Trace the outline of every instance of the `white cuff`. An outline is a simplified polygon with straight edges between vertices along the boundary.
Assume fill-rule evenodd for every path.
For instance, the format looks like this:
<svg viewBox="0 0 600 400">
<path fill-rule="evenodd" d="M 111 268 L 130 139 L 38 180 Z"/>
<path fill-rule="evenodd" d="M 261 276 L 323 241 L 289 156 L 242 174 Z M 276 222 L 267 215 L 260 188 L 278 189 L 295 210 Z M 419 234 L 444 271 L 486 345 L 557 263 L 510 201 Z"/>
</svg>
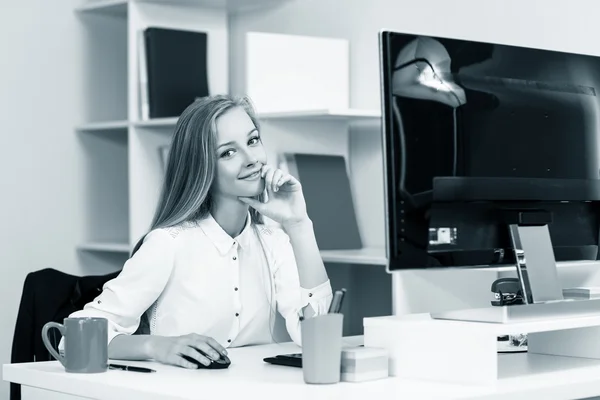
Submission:
<svg viewBox="0 0 600 400">
<path fill-rule="evenodd" d="M 314 288 L 310 289 L 301 288 L 301 309 L 310 304 L 314 311 L 316 316 L 327 313 L 330 302 L 333 296 L 330 280 L 328 280 Z"/>
</svg>

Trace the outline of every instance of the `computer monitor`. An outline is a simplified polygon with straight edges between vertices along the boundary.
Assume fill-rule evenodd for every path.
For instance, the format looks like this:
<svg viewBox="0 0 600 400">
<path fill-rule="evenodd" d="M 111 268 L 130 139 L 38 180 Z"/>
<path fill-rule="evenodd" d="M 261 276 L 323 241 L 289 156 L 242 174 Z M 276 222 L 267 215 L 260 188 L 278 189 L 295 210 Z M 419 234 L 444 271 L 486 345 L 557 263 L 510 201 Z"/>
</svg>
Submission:
<svg viewBox="0 0 600 400">
<path fill-rule="evenodd" d="M 383 126 L 382 131 L 385 177 L 386 237 L 388 271 L 437 267 L 491 267 L 515 264 L 521 255 L 521 238 L 531 247 L 545 240 L 552 247 L 553 261 L 564 262 L 598 259 L 600 182 L 600 57 L 474 41 L 387 31 L 379 34 Z M 533 237 L 524 237 L 521 227 L 542 227 Z M 549 238 L 543 239 L 544 232 L 549 232 Z"/>
</svg>

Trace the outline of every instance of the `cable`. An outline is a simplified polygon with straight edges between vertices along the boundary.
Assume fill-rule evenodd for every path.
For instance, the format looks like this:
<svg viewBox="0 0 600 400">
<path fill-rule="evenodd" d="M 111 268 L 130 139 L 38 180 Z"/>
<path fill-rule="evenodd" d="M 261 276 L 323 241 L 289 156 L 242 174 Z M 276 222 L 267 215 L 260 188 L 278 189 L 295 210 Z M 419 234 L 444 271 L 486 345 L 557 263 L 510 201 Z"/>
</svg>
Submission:
<svg viewBox="0 0 600 400">
<path fill-rule="evenodd" d="M 454 151 L 453 157 L 454 155 L 453 162 L 453 176 L 456 177 L 457 175 L 457 170 L 458 148 L 457 127 L 457 118 L 456 116 L 457 112 L 457 108 L 453 108 L 453 129 L 454 141 L 453 145 Z"/>
<path fill-rule="evenodd" d="M 428 65 L 431 69 L 435 78 L 443 85 L 447 88 L 447 92 L 453 96 L 457 102 L 457 106 L 453 108 L 453 163 L 452 176 L 457 176 L 458 149 L 457 126 L 457 108 L 462 105 L 461 101 L 451 86 L 445 80 L 438 76 L 434 67 L 426 58 L 416 58 L 393 68 L 394 72 L 410 65 L 420 63 L 418 62 L 423 62 Z M 405 140 L 399 109 L 394 101 L 394 112 L 399 123 L 401 132 L 401 142 L 402 150 L 404 151 Z M 400 185 L 403 190 L 405 177 L 404 171 L 405 163 L 405 154 L 402 154 L 402 161 L 401 181 Z M 424 72 L 416 66 L 420 73 Z"/>
</svg>

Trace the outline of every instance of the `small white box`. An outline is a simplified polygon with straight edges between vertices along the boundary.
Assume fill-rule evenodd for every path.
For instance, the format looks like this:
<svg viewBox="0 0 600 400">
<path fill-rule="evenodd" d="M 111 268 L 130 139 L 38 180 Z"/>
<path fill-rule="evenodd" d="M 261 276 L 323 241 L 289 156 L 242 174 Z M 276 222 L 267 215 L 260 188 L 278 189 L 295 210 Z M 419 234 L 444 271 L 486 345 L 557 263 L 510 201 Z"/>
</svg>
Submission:
<svg viewBox="0 0 600 400">
<path fill-rule="evenodd" d="M 382 348 L 365 347 L 342 348 L 341 371 L 341 381 L 352 382 L 359 382 L 387 378 L 389 375 L 388 360 L 388 354 L 386 350 Z"/>
<path fill-rule="evenodd" d="M 349 105 L 349 43 L 346 39 L 327 38 L 256 32 L 248 32 L 246 39 L 246 93 L 252 100 L 259 113 L 281 112 L 332 109 L 347 109 Z"/>
</svg>

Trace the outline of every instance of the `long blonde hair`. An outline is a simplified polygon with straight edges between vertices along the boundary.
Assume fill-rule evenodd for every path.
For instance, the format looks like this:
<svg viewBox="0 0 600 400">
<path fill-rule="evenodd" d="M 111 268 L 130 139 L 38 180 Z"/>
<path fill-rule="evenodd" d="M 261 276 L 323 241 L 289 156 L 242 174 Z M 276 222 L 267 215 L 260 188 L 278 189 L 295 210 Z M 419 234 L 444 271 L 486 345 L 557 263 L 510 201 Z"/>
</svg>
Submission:
<svg viewBox="0 0 600 400">
<path fill-rule="evenodd" d="M 239 106 L 248 114 L 256 129 L 260 132 L 260 125 L 251 101 L 248 97 L 237 97 L 223 94 L 206 97 L 199 99 L 187 107 L 178 118 L 171 143 L 163 182 L 155 213 L 148 232 L 155 229 L 173 227 L 186 222 L 196 222 L 208 216 L 212 209 L 211 188 L 215 178 L 217 169 L 217 156 L 216 152 L 218 140 L 217 119 L 229 110 Z M 251 223 L 260 225 L 264 222 L 261 214 L 250 207 Z M 270 299 L 274 299 L 271 270 L 267 264 L 271 295 Z M 147 233 L 136 244 L 131 254 L 132 257 L 139 250 Z M 270 313 L 269 322 L 272 339 L 273 334 L 271 321 L 275 308 L 270 304 Z M 264 252 L 264 247 L 257 229 L 256 235 Z M 268 264 L 268 258 L 265 253 L 265 260 Z M 262 194 L 256 198 L 262 200 Z"/>
</svg>

